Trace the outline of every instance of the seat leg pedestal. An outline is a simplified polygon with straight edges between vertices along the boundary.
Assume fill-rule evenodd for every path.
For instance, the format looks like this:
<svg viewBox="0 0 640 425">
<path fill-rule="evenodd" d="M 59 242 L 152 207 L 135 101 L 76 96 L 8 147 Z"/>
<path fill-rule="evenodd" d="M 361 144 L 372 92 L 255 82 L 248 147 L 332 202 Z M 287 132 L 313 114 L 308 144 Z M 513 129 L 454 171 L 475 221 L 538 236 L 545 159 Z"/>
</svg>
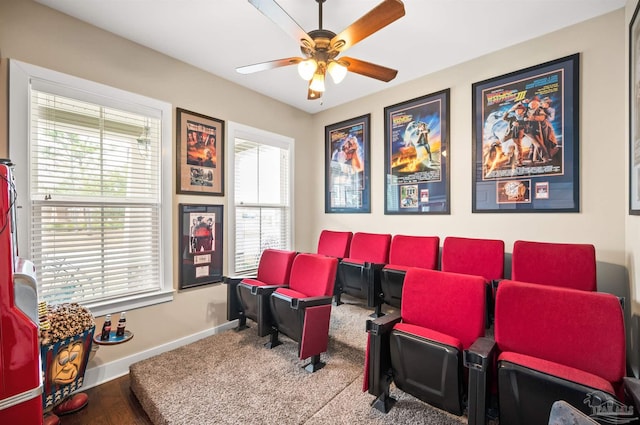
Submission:
<svg viewBox="0 0 640 425">
<path fill-rule="evenodd" d="M 244 330 L 249 328 L 249 327 L 246 323 L 246 316 L 242 313 L 241 313 L 238 319 L 238 326 L 233 329 L 237 332 Z"/>
<path fill-rule="evenodd" d="M 272 333 L 270 334 L 270 338 L 268 342 L 263 345 L 267 348 L 270 349 L 277 347 L 277 346 L 282 344 L 282 343 L 278 338 L 279 333 L 277 329 L 273 329 Z"/>
<path fill-rule="evenodd" d="M 382 306 L 383 305 L 379 304 L 375 306 L 375 311 L 368 317 L 375 318 L 373 319 L 381 317 L 385 315 L 386 314 L 382 313 Z"/>
<path fill-rule="evenodd" d="M 325 363 L 320 361 L 320 356 L 319 354 L 311 357 L 311 361 L 303 367 L 306 371 L 312 373 L 318 370 L 319 370 L 325 366 Z"/>
<path fill-rule="evenodd" d="M 385 391 L 378 397 L 373 401 L 372 406 L 383 413 L 388 413 L 398 400 L 392 397 Z"/>
<path fill-rule="evenodd" d="M 335 294 L 335 305 L 338 306 L 344 303 L 341 300 L 341 292 L 339 292 Z"/>
</svg>

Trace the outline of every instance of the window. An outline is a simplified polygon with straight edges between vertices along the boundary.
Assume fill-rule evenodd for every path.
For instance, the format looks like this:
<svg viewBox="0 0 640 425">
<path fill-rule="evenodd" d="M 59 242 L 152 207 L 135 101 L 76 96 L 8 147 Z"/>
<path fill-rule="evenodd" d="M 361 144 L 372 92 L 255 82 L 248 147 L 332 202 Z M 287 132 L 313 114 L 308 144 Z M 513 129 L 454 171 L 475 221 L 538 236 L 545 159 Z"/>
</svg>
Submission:
<svg viewBox="0 0 640 425">
<path fill-rule="evenodd" d="M 38 275 L 39 300 L 51 303 L 77 302 L 91 309 L 94 315 L 166 301 L 172 298 L 171 219 L 170 173 L 160 171 L 170 169 L 171 109 L 170 104 L 11 60 L 10 71 L 10 153 L 15 166 L 19 211 L 18 221 L 19 233 L 20 254 L 34 261 Z"/>
<path fill-rule="evenodd" d="M 246 275 L 256 272 L 262 250 L 269 248 L 291 249 L 292 233 L 292 201 L 293 139 L 229 122 L 229 136 L 231 160 L 226 162 L 230 165 L 230 184 L 232 188 L 229 201 L 231 222 L 229 230 L 230 240 L 229 270 L 232 275 Z"/>
</svg>

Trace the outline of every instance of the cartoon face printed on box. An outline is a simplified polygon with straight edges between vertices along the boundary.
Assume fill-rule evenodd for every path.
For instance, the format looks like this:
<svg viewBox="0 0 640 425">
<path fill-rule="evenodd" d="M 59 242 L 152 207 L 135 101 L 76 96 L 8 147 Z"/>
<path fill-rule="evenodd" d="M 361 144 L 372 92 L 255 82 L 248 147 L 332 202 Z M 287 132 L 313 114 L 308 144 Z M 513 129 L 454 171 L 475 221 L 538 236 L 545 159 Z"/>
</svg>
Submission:
<svg viewBox="0 0 640 425">
<path fill-rule="evenodd" d="M 58 385 L 65 385 L 74 381 L 78 376 L 79 372 L 82 368 L 84 359 L 84 348 L 83 341 L 79 340 L 60 348 L 51 365 L 51 370 L 50 370 L 52 382 Z"/>
</svg>

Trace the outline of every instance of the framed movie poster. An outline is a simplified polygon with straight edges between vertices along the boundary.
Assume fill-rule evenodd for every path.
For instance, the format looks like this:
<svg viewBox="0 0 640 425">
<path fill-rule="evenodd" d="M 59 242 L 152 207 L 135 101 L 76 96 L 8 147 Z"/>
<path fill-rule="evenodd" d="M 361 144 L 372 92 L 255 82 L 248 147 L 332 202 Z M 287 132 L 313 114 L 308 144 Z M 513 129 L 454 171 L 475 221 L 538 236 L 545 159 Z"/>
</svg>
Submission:
<svg viewBox="0 0 640 425">
<path fill-rule="evenodd" d="M 427 95 L 384 108 L 385 124 L 385 214 L 450 214 L 449 169 L 449 104 L 450 90 L 446 89 L 439 92 Z"/>
<path fill-rule="evenodd" d="M 176 121 L 177 125 L 177 193 L 224 196 L 224 121 L 186 110 L 177 107 Z"/>
<path fill-rule="evenodd" d="M 473 177 L 473 212 L 579 212 L 579 101 L 579 54 L 566 57 L 476 83 L 472 85 Z"/>
<path fill-rule="evenodd" d="M 640 2 L 636 8 L 630 23 L 629 32 L 629 64 L 630 68 L 629 73 L 629 106 L 630 114 L 629 121 L 630 125 L 629 156 L 629 213 L 633 215 L 640 215 L 640 26 L 638 22 L 638 16 L 640 8 Z"/>
<path fill-rule="evenodd" d="M 325 127 L 325 213 L 370 213 L 370 114 L 368 114 L 330 125 Z"/>
<path fill-rule="evenodd" d="M 223 205 L 203 205 L 179 204 L 179 230 L 180 268 L 179 289 L 183 289 L 222 281 L 223 254 L 222 250 L 223 222 Z"/>
</svg>

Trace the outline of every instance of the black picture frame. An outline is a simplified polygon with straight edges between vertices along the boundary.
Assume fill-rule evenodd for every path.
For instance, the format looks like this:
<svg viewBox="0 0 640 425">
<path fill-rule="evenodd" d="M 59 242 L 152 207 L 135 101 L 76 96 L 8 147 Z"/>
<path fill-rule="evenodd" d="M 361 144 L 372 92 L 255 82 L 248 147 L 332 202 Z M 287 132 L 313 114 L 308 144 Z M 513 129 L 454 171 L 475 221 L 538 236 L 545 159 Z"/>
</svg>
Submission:
<svg viewBox="0 0 640 425">
<path fill-rule="evenodd" d="M 472 84 L 472 132 L 473 136 L 472 209 L 473 213 L 492 212 L 527 213 L 536 212 L 580 212 L 579 146 L 579 53 Z"/>
<path fill-rule="evenodd" d="M 640 3 L 637 3 L 635 10 L 629 25 L 629 127 L 629 162 L 628 166 L 629 174 L 629 215 L 640 215 L 640 25 L 638 22 L 638 16 L 640 9 Z"/>
<path fill-rule="evenodd" d="M 325 213 L 370 213 L 371 209 L 370 168 L 370 114 L 367 114 L 329 125 L 325 126 Z"/>
<path fill-rule="evenodd" d="M 224 152 L 225 128 L 224 121 L 180 108 L 176 108 L 176 174 L 177 178 L 176 189 L 178 194 L 186 194 L 224 196 Z"/>
<path fill-rule="evenodd" d="M 384 139 L 385 176 L 384 213 L 390 215 L 403 214 L 450 214 L 450 88 L 392 105 L 384 108 Z"/>
<path fill-rule="evenodd" d="M 222 281 L 223 258 L 223 205 L 179 204 L 179 242 L 180 256 L 179 289 L 183 289 L 216 283 Z"/>
</svg>

